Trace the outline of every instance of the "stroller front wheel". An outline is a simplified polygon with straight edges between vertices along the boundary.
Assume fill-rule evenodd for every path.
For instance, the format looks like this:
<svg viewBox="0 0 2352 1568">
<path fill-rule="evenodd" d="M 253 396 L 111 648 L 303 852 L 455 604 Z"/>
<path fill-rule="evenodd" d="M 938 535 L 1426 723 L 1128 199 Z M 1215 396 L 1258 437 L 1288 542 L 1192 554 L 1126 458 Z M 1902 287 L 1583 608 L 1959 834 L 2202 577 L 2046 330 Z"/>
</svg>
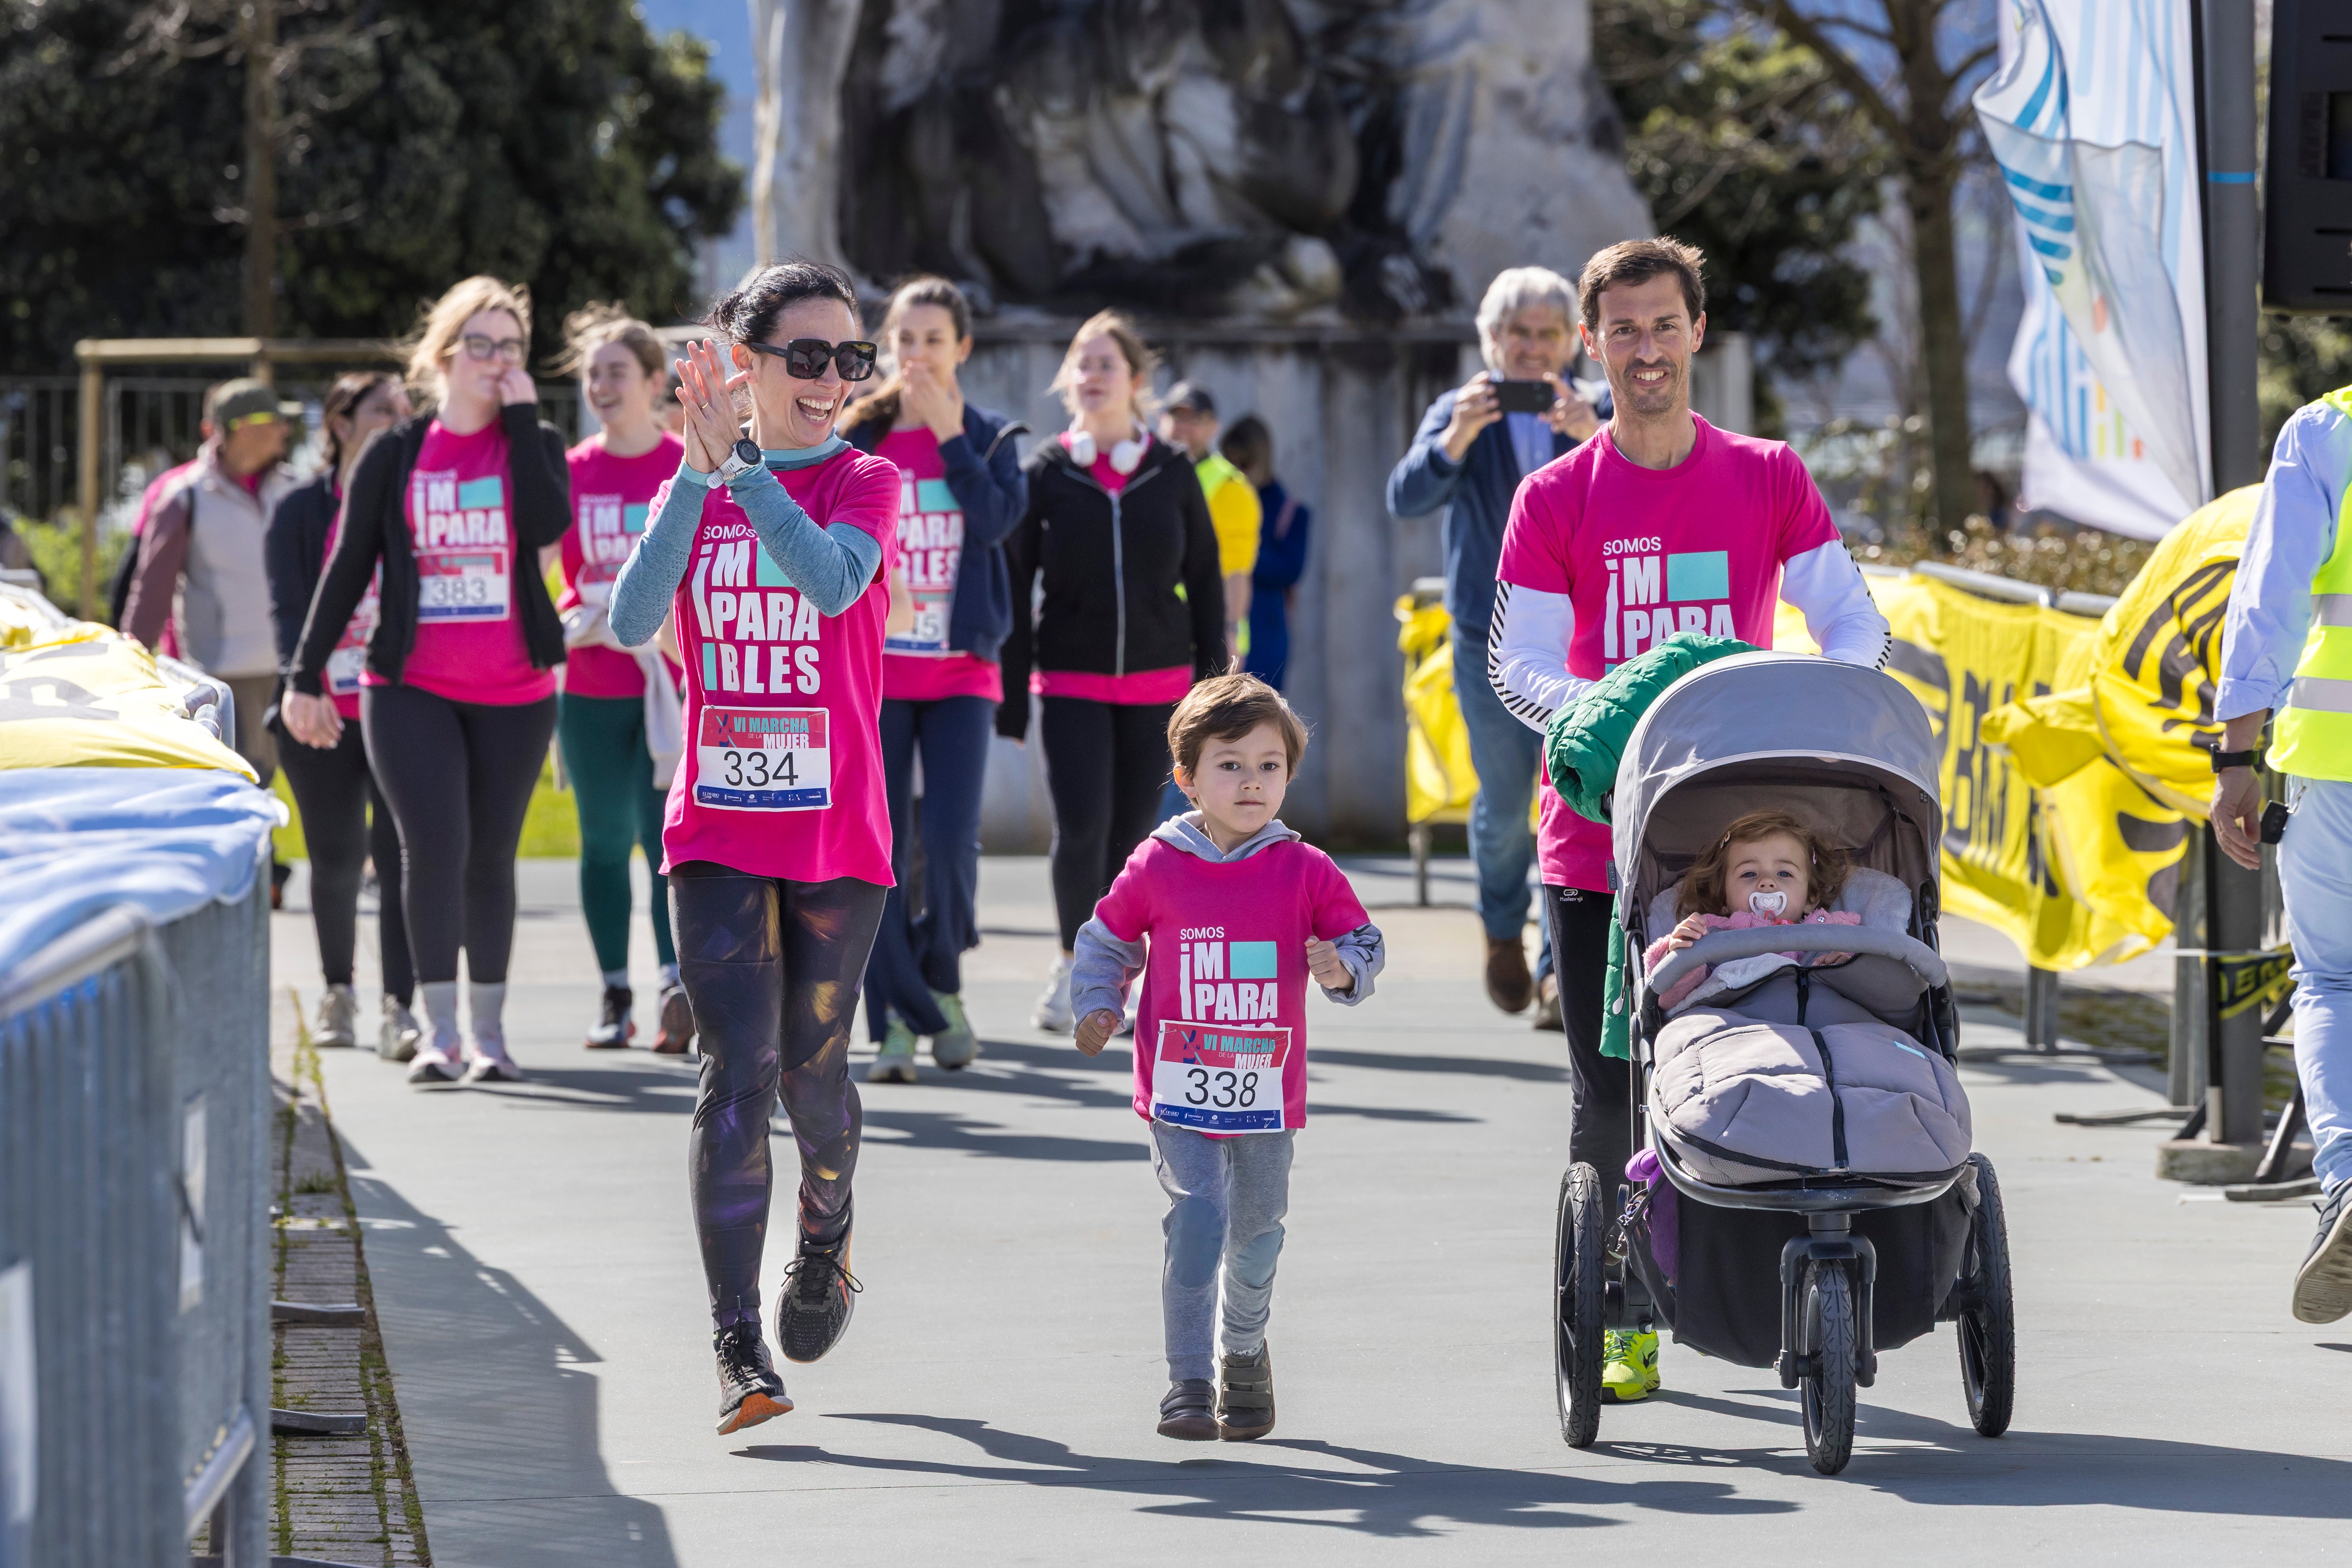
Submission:
<svg viewBox="0 0 2352 1568">
<path fill-rule="evenodd" d="M 1572 1447 L 1588 1447 L 1597 1437 L 1601 1409 L 1603 1344 L 1604 1235 L 1607 1220 L 1598 1172 L 1589 1163 L 1571 1164 L 1562 1178 L 1557 1222 L 1553 1324 L 1557 1393 L 1563 1439 Z"/>
<path fill-rule="evenodd" d="M 2005 1216 L 1997 1179 L 1990 1161 L 1979 1152 L 1972 1155 L 1979 1203 L 1971 1222 L 1963 1277 L 1959 1282 L 1958 1342 L 1965 1397 L 1973 1428 L 1983 1437 L 1998 1437 L 2007 1430 L 2012 1416 L 2015 1378 L 2014 1310 Z"/>
<path fill-rule="evenodd" d="M 1851 1284 L 1843 1261 L 1817 1259 L 1810 1264 L 1804 1296 L 1802 1351 L 1810 1369 L 1800 1384 L 1804 1436 L 1808 1457 L 1814 1468 L 1826 1476 L 1840 1473 L 1850 1460 L 1855 1424 L 1857 1339 Z"/>
</svg>

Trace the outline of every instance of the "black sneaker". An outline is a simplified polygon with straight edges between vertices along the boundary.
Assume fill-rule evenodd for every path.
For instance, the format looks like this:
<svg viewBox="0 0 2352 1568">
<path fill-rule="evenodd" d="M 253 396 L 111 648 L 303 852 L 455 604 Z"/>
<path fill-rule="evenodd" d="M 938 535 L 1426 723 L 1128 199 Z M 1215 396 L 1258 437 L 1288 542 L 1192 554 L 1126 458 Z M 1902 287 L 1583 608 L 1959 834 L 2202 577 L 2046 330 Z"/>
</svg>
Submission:
<svg viewBox="0 0 2352 1568">
<path fill-rule="evenodd" d="M 2336 1186 L 2321 1203 L 2315 1241 L 2295 1279 L 2292 1300 L 2293 1315 L 2300 1321 L 2315 1324 L 2333 1322 L 2352 1313 L 2352 1183 Z"/>
<path fill-rule="evenodd" d="M 785 1270 L 785 1280 L 777 1308 L 776 1331 L 779 1346 L 790 1361 L 813 1363 L 827 1353 L 844 1334 L 853 1314 L 855 1297 L 863 1288 L 846 1268 L 851 1234 L 845 1230 L 835 1242 L 820 1245 L 803 1234 L 797 1258 Z"/>
<path fill-rule="evenodd" d="M 1269 1346 L 1264 1344 L 1251 1355 L 1227 1354 L 1221 1358 L 1216 1419 L 1217 1436 L 1223 1440 L 1250 1440 L 1265 1436 L 1274 1428 L 1276 1413 Z"/>
<path fill-rule="evenodd" d="M 757 1321 L 742 1321 L 717 1331 L 713 1335 L 721 1399 L 717 1433 L 726 1435 L 790 1412 L 794 1407 L 772 1363 Z"/>
<path fill-rule="evenodd" d="M 1215 1440 L 1220 1434 L 1213 1411 L 1215 1389 L 1208 1379 L 1185 1379 L 1172 1382 L 1160 1403 L 1158 1432 L 1160 1436 L 1184 1440 Z"/>
<path fill-rule="evenodd" d="M 603 992 L 599 1021 L 587 1034 L 585 1047 L 591 1049 L 625 1048 L 635 1031 L 632 1016 L 633 992 L 627 987 L 607 985 Z"/>
<path fill-rule="evenodd" d="M 695 1033 L 691 1004 L 682 984 L 670 984 L 661 992 L 658 1003 L 659 1029 L 652 1050 L 657 1054 L 684 1055 L 689 1047 Z"/>
</svg>

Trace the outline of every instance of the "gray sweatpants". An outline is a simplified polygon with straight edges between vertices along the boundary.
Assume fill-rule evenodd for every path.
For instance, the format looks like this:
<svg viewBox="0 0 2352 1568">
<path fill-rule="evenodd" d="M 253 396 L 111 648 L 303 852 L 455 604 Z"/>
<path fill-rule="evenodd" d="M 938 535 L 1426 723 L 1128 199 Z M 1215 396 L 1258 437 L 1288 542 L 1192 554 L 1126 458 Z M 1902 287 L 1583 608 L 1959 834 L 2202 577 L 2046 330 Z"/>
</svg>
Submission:
<svg viewBox="0 0 2352 1568">
<path fill-rule="evenodd" d="M 1226 1353 L 1252 1353 L 1264 1342 L 1275 1273 L 1285 1236 L 1283 1225 L 1296 1130 L 1217 1138 L 1155 1121 L 1151 1125 L 1154 1170 L 1171 1204 L 1163 1224 L 1165 1252 L 1162 1290 L 1167 1361 L 1171 1380 L 1213 1379 L 1215 1373 L 1215 1331 L 1222 1274 L 1223 1342 Z"/>
</svg>

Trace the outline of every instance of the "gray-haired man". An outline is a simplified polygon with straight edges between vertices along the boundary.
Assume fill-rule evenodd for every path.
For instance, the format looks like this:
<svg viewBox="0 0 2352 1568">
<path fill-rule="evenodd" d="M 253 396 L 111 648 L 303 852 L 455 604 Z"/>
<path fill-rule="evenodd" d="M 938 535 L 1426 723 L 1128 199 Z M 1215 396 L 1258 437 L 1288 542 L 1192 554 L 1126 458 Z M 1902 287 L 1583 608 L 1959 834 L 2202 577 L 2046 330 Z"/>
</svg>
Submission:
<svg viewBox="0 0 2352 1568">
<path fill-rule="evenodd" d="M 1448 610 L 1453 619 L 1454 685 L 1480 786 L 1469 826 L 1470 848 L 1478 876 L 1480 913 L 1487 941 L 1486 987 L 1494 1003 L 1507 1013 L 1524 1010 L 1535 993 L 1521 943 L 1529 904 L 1528 877 L 1537 848 L 1529 820 L 1542 741 L 1511 716 L 1484 679 L 1497 563 L 1514 494 L 1522 478 L 1572 450 L 1606 417 L 1564 380 L 1577 350 L 1578 298 L 1574 284 L 1550 269 L 1528 266 L 1498 273 L 1483 298 L 1476 319 L 1486 368 L 1431 404 L 1412 446 L 1390 476 L 1386 499 L 1395 516 L 1412 519 L 1440 510 Z M 1541 413 L 1502 413 L 1496 383 L 1505 381 L 1549 383 L 1554 401 Z M 1556 1017 L 1556 1003 L 1546 997 L 1546 1015 Z"/>
</svg>

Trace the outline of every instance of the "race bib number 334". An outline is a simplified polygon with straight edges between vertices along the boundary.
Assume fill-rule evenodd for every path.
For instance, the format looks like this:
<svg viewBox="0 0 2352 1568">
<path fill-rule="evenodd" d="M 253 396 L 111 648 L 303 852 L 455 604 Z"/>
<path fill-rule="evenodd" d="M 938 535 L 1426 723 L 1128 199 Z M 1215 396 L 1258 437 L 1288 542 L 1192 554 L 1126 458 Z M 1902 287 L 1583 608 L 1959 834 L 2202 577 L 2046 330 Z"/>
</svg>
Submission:
<svg viewBox="0 0 2352 1568">
<path fill-rule="evenodd" d="M 696 736 L 697 768 L 694 787 L 696 803 L 705 808 L 748 811 L 821 810 L 830 806 L 829 713 L 824 709 L 734 709 L 703 707 Z"/>
<path fill-rule="evenodd" d="M 1217 1026 L 1162 1019 L 1152 1076 L 1151 1114 L 1155 1120 L 1208 1133 L 1251 1133 L 1284 1131 L 1284 1072 L 1292 1043 L 1289 1026 Z"/>
</svg>

